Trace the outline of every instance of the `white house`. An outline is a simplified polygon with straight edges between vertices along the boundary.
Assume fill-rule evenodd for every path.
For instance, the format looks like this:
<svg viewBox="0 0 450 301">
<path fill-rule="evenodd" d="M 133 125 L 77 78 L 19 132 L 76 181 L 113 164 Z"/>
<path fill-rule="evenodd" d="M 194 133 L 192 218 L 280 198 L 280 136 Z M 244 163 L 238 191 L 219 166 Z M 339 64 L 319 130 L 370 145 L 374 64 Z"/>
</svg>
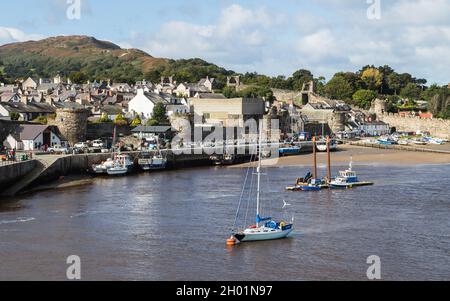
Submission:
<svg viewBox="0 0 450 301">
<path fill-rule="evenodd" d="M 152 117 L 154 107 L 158 103 L 162 103 L 167 104 L 166 100 L 158 94 L 154 93 L 147 93 L 142 89 L 138 89 L 136 95 L 128 104 L 128 108 L 129 112 L 135 113 L 145 119 L 148 119 Z"/>
<path fill-rule="evenodd" d="M 368 136 L 372 136 L 372 137 L 385 135 L 390 134 L 390 128 L 389 124 L 387 124 L 381 121 L 371 121 L 369 122 L 365 122 L 361 123 L 359 129 L 363 135 Z"/>
<path fill-rule="evenodd" d="M 6 146 L 10 148 L 15 148 L 16 150 L 33 151 L 42 150 L 45 145 L 49 147 L 57 145 L 61 145 L 65 146 L 66 142 L 61 136 L 57 128 L 55 127 L 44 125 L 37 125 L 25 124 L 19 126 L 16 131 L 9 135 L 3 143 Z"/>
<path fill-rule="evenodd" d="M 39 84 L 39 80 L 29 77 L 22 83 L 22 87 L 24 90 L 31 89 L 36 89 Z"/>
</svg>

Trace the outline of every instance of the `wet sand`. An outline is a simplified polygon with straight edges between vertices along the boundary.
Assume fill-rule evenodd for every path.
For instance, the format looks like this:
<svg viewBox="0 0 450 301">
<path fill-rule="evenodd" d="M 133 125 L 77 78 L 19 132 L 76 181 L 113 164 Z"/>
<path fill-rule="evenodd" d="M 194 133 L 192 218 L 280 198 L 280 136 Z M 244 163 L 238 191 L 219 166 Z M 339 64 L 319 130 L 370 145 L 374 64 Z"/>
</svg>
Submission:
<svg viewBox="0 0 450 301">
<path fill-rule="evenodd" d="M 94 179 L 92 177 L 83 175 L 69 175 L 71 176 L 62 177 L 56 181 L 47 184 L 41 185 L 36 186 L 26 192 L 36 192 L 48 190 L 56 190 L 60 189 L 71 188 L 80 186 L 91 185 L 94 183 Z"/>
<path fill-rule="evenodd" d="M 350 157 L 353 156 L 354 165 L 390 166 L 412 166 L 432 164 L 450 164 L 450 154 L 431 153 L 383 149 L 345 145 L 340 145 L 337 151 L 332 153 L 332 165 L 346 165 L 350 162 Z M 265 165 L 269 166 L 311 166 L 313 161 L 313 154 L 303 154 L 298 156 L 284 157 L 272 160 L 267 160 Z M 327 153 L 318 153 L 318 165 L 322 166 L 327 164 Z M 233 167 L 245 167 L 249 164 L 241 164 Z"/>
</svg>

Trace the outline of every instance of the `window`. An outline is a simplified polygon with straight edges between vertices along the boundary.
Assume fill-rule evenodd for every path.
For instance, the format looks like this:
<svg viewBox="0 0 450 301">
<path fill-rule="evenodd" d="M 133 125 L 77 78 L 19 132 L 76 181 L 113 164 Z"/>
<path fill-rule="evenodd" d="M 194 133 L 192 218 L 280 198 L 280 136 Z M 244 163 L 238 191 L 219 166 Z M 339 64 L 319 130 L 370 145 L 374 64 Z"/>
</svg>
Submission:
<svg viewBox="0 0 450 301">
<path fill-rule="evenodd" d="M 204 113 L 203 117 L 206 119 L 210 119 L 211 117 L 210 113 Z"/>
</svg>

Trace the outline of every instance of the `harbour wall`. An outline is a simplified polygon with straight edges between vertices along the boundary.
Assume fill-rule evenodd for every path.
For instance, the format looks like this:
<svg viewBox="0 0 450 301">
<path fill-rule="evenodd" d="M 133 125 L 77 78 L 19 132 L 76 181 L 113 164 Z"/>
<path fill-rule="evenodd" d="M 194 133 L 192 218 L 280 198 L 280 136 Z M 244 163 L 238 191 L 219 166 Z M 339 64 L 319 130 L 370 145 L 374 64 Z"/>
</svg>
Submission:
<svg viewBox="0 0 450 301">
<path fill-rule="evenodd" d="M 88 170 L 90 170 L 93 165 L 98 164 L 111 158 L 112 154 L 88 154 L 70 155 L 59 158 L 50 166 L 34 181 L 29 186 L 34 186 L 47 183 L 57 179 L 63 176 L 67 176 L 73 174 L 87 174 Z M 178 168 L 194 166 L 199 166 L 211 164 L 209 159 L 209 155 L 204 154 L 194 155 L 189 154 L 185 155 L 175 155 L 170 151 L 165 155 L 167 156 L 169 168 Z M 126 152 L 135 163 L 137 168 L 137 162 L 140 152 Z"/>
<path fill-rule="evenodd" d="M 450 139 L 450 120 L 436 119 L 422 119 L 418 117 L 403 117 L 398 114 L 389 113 L 385 113 L 377 116 L 379 120 L 389 124 L 391 127 L 395 127 L 397 131 L 414 131 L 429 132 L 433 136 L 446 139 Z"/>
<path fill-rule="evenodd" d="M 31 160 L 29 161 L 19 162 L 2 166 L 0 166 L 0 191 L 2 191 L 19 179 L 25 176 L 35 169 L 37 165 L 37 160 Z"/>
</svg>

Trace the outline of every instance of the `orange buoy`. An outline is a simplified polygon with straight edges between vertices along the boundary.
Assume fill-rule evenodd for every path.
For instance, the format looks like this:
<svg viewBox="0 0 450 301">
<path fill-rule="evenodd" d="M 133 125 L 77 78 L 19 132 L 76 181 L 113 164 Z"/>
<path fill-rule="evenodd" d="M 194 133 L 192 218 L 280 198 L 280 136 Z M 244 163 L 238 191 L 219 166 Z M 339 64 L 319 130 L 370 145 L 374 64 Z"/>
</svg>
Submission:
<svg viewBox="0 0 450 301">
<path fill-rule="evenodd" d="M 234 246 L 236 243 L 236 238 L 233 236 L 231 236 L 227 241 L 227 246 Z"/>
</svg>

